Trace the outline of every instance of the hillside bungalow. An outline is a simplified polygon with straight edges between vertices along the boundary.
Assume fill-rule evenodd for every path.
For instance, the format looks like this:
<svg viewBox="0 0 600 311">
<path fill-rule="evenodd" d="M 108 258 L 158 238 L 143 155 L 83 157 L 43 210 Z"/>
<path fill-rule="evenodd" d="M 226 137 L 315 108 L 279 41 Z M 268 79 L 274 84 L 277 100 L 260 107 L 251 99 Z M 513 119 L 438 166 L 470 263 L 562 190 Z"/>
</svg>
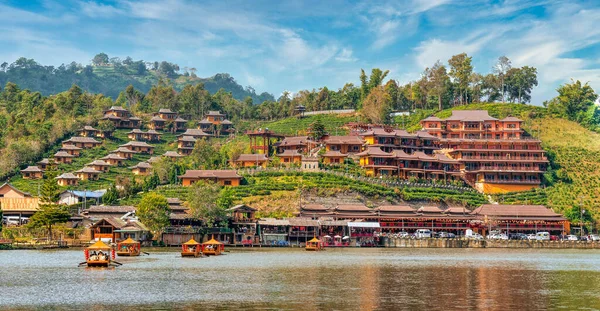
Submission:
<svg viewBox="0 0 600 311">
<path fill-rule="evenodd" d="M 260 167 L 258 166 L 266 167 L 269 160 L 266 156 L 265 154 L 241 154 L 236 160 L 232 161 L 234 166 L 239 167 Z"/>
<path fill-rule="evenodd" d="M 203 138 L 207 138 L 213 135 L 207 133 L 200 129 L 187 129 L 185 132 L 177 136 L 177 137 L 186 136 L 190 136 L 196 139 Z"/>
<path fill-rule="evenodd" d="M 139 153 L 137 152 L 125 147 L 119 147 L 119 148 L 110 152 L 111 154 L 115 154 L 120 157 L 127 159 L 132 159 L 133 155 Z"/>
<path fill-rule="evenodd" d="M 119 146 L 119 148 L 125 148 L 129 149 L 138 153 L 147 154 L 153 154 L 154 146 L 150 145 L 145 142 L 132 141 L 125 144 Z"/>
<path fill-rule="evenodd" d="M 67 140 L 62 142 L 63 148 L 67 145 L 73 145 L 80 148 L 86 149 L 93 148 L 98 146 L 103 143 L 91 137 L 71 137 L 71 138 Z"/>
<path fill-rule="evenodd" d="M 300 164 L 302 161 L 302 155 L 298 150 L 292 149 L 286 149 L 282 152 L 275 155 L 281 159 L 281 163 L 288 166 L 294 164 Z"/>
<path fill-rule="evenodd" d="M 161 156 L 168 158 L 172 160 L 178 160 L 180 158 L 185 157 L 185 156 L 178 153 L 174 151 L 167 151 Z"/>
<path fill-rule="evenodd" d="M 93 202 L 91 201 L 99 202 L 102 197 L 106 192 L 106 190 L 86 191 L 68 190 L 61 193 L 59 199 L 58 204 L 72 205 L 84 202 Z"/>
<path fill-rule="evenodd" d="M 307 153 L 312 146 L 316 142 L 309 140 L 308 136 L 295 136 L 293 137 L 286 137 L 281 141 L 275 144 L 277 149 L 278 153 L 282 153 L 287 150 L 297 151 L 301 153 Z"/>
<path fill-rule="evenodd" d="M 78 183 L 79 178 L 73 174 L 71 173 L 64 173 L 59 176 L 54 178 L 57 180 L 58 185 L 63 186 L 70 186 L 77 185 Z"/>
<path fill-rule="evenodd" d="M 107 217 L 100 220 L 91 226 L 92 240 L 109 240 L 114 243 L 129 238 L 142 242 L 150 240 L 151 235 L 147 227 L 139 221 L 126 221 L 116 217 Z"/>
<path fill-rule="evenodd" d="M 182 118 L 178 117 L 178 118 L 174 120 L 174 122 L 175 130 L 179 132 L 180 131 L 185 131 L 186 129 L 186 125 L 188 121 Z"/>
<path fill-rule="evenodd" d="M 140 141 L 144 140 L 144 136 L 145 132 L 139 129 L 133 129 L 132 131 L 128 132 L 127 133 L 129 139 L 132 140 Z"/>
<path fill-rule="evenodd" d="M 21 191 L 8 183 L 5 183 L 0 186 L 0 209 L 2 210 L 3 216 L 30 216 L 39 209 L 39 198 L 35 198 L 29 193 Z"/>
<path fill-rule="evenodd" d="M 86 165 L 100 172 L 107 172 L 109 171 L 112 164 L 109 163 L 103 160 L 96 160 Z"/>
<path fill-rule="evenodd" d="M 68 144 L 63 144 L 59 151 L 63 151 L 68 153 L 76 157 L 78 157 L 79 156 L 82 149 L 76 146 Z"/>
<path fill-rule="evenodd" d="M 158 113 L 154 113 L 154 116 L 157 116 L 165 120 L 174 120 L 176 119 L 178 114 L 175 112 L 174 112 L 167 108 L 161 108 L 163 109 L 159 109 Z"/>
<path fill-rule="evenodd" d="M 101 172 L 94 169 L 94 168 L 89 167 L 85 167 L 75 172 L 76 176 L 81 180 L 83 181 L 90 180 L 97 180 L 99 179 L 99 175 Z"/>
<path fill-rule="evenodd" d="M 92 126 L 87 125 L 78 131 L 79 136 L 84 137 L 101 137 L 99 136 L 101 132 L 101 131 L 92 127 Z"/>
<path fill-rule="evenodd" d="M 131 167 L 129 167 L 134 175 L 137 175 L 144 176 L 149 174 L 151 170 L 152 166 L 147 162 L 141 162 L 136 165 Z"/>
<path fill-rule="evenodd" d="M 205 116 L 205 118 L 198 123 L 199 129 L 216 136 L 221 135 L 227 135 L 233 132 L 233 126 L 232 122 L 226 119 L 224 114 L 222 114 L 218 111 L 209 111 Z M 219 125 L 220 127 L 220 133 L 215 133 Z"/>
<path fill-rule="evenodd" d="M 187 170 L 184 175 L 178 176 L 182 181 L 182 186 L 189 186 L 193 183 L 202 180 L 215 182 L 222 186 L 239 186 L 242 178 L 235 170 Z"/>
<path fill-rule="evenodd" d="M 113 106 L 106 111 L 104 116 L 101 120 L 108 120 L 112 122 L 116 128 L 131 128 L 129 129 L 138 128 L 141 126 L 141 119 L 136 117 L 132 117 L 129 111 L 120 106 Z"/>
<path fill-rule="evenodd" d="M 344 163 L 344 161 L 348 156 L 348 154 L 340 152 L 341 151 L 326 151 L 325 153 L 321 155 L 324 164 L 340 164 Z"/>
<path fill-rule="evenodd" d="M 64 164 L 68 164 L 72 163 L 72 159 L 76 156 L 74 156 L 64 151 L 60 151 L 54 154 L 54 162 L 57 163 Z"/>
<path fill-rule="evenodd" d="M 343 154 L 353 154 L 361 152 L 364 142 L 361 137 L 357 136 L 328 136 L 324 141 L 326 151 L 338 151 Z"/>
<path fill-rule="evenodd" d="M 114 153 L 111 153 L 106 156 L 101 158 L 100 160 L 102 160 L 111 165 L 117 166 L 121 166 L 123 165 L 126 158 L 120 156 Z"/>
<path fill-rule="evenodd" d="M 161 140 L 161 134 L 154 130 L 148 130 L 143 136 L 146 141 L 155 142 L 157 142 Z"/>
<path fill-rule="evenodd" d="M 43 171 L 37 166 L 28 166 L 28 167 L 20 171 L 23 177 L 23 179 L 39 179 L 43 178 Z"/>
<path fill-rule="evenodd" d="M 190 136 L 182 136 L 178 137 L 178 151 L 180 154 L 187 155 L 191 154 L 194 148 L 196 140 L 194 137 Z"/>
<path fill-rule="evenodd" d="M 150 119 L 150 123 L 148 124 L 148 128 L 155 130 L 163 130 L 165 126 L 166 122 L 166 120 L 158 116 L 155 116 Z"/>
<path fill-rule="evenodd" d="M 54 162 L 54 161 L 47 158 L 43 158 L 42 160 L 36 163 L 37 165 L 41 170 L 45 170 L 49 168 Z"/>
</svg>

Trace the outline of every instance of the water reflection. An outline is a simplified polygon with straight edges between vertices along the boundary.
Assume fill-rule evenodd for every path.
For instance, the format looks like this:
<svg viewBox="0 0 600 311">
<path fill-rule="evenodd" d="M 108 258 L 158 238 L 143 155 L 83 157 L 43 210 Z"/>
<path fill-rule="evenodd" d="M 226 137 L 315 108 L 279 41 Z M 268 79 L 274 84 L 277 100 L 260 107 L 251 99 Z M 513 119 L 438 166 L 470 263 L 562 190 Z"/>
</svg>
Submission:
<svg viewBox="0 0 600 311">
<path fill-rule="evenodd" d="M 441 310 L 456 309 L 479 310 L 531 310 L 591 308 L 600 309 L 600 252 L 575 250 L 405 249 L 345 249 L 314 253 L 289 249 L 256 249 L 252 250 L 234 250 L 225 256 L 198 259 L 182 258 L 174 251 L 155 250 L 151 256 L 123 258 L 118 259 L 125 265 L 114 269 L 92 269 L 75 267 L 82 259 L 82 251 L 0 251 L 0 263 L 3 271 L 0 275 L 0 309 L 47 309 L 66 310 L 86 308 L 93 310 L 123 309 L 140 310 L 191 310 L 201 308 L 221 309 L 352 310 L 392 309 L 397 310 Z"/>
</svg>

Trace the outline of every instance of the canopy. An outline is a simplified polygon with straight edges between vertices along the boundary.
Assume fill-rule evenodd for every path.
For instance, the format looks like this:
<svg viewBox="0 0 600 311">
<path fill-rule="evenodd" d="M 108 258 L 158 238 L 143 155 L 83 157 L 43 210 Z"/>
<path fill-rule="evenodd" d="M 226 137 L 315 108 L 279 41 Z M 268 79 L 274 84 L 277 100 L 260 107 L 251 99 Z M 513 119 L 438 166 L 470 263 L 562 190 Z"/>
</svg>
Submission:
<svg viewBox="0 0 600 311">
<path fill-rule="evenodd" d="M 348 222 L 348 227 L 352 227 L 369 228 L 380 228 L 380 224 L 376 222 Z"/>
<path fill-rule="evenodd" d="M 350 237 L 348 236 L 344 236 L 343 239 L 350 239 Z"/>
<path fill-rule="evenodd" d="M 191 239 L 187 242 L 182 244 L 185 245 L 200 245 L 200 243 L 199 243 L 192 238 L 193 239 Z"/>
<path fill-rule="evenodd" d="M 221 245 L 224 244 L 218 241 L 213 238 L 212 239 L 208 241 L 203 243 L 203 245 Z"/>
<path fill-rule="evenodd" d="M 315 237 L 313 239 L 308 242 L 320 242 L 320 240 Z"/>
<path fill-rule="evenodd" d="M 139 242 L 134 240 L 129 237 L 125 240 L 119 243 L 120 244 L 139 244 Z"/>
<path fill-rule="evenodd" d="M 335 234 L 334 238 L 338 239 L 342 237 L 340 235 L 336 235 Z"/>
<path fill-rule="evenodd" d="M 111 247 L 107 245 L 103 242 L 100 240 L 98 241 L 92 245 L 88 247 L 88 249 L 93 250 L 110 250 L 111 248 Z"/>
<path fill-rule="evenodd" d="M 323 236 L 323 238 L 329 239 L 332 237 L 328 235 L 324 235 L 326 236 Z"/>
</svg>

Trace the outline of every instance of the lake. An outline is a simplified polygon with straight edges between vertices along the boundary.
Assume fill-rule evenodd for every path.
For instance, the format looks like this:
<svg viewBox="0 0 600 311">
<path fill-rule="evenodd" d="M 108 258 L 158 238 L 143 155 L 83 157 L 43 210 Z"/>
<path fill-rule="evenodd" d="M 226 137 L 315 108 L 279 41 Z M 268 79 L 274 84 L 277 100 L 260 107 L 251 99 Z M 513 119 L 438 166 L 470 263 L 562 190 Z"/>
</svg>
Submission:
<svg viewBox="0 0 600 311">
<path fill-rule="evenodd" d="M 112 310 L 116 309 L 143 310 L 245 309 L 256 310 L 284 309 L 289 310 L 495 310 L 600 309 L 600 250 L 454 249 L 329 249 L 323 252 L 307 252 L 301 249 L 255 249 L 235 249 L 223 256 L 204 258 L 180 258 L 177 249 L 145 249 L 152 255 L 140 257 L 117 258 L 124 266 L 105 269 L 80 268 L 76 265 L 84 260 L 82 250 L 24 250 L 0 251 L 0 309 L 27 310 L 53 309 L 58 310 Z"/>
</svg>

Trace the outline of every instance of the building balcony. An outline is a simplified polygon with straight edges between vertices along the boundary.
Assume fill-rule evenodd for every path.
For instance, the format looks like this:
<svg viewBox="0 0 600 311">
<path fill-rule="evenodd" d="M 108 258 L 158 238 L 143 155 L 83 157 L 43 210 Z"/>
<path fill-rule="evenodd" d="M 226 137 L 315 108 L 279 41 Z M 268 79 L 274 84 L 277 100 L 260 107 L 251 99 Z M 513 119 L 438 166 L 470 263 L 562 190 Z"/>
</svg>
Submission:
<svg viewBox="0 0 600 311">
<path fill-rule="evenodd" d="M 482 166 L 478 168 L 466 168 L 466 170 L 470 172 L 485 171 L 489 171 L 510 172 L 543 172 L 547 171 L 545 169 L 541 169 L 538 167 L 521 167 L 501 166 Z"/>
<path fill-rule="evenodd" d="M 505 157 L 487 156 L 463 156 L 457 159 L 462 160 L 493 160 L 504 161 L 502 160 L 511 161 L 542 161 L 546 162 L 548 161 L 547 157 L 525 157 L 513 156 L 509 157 L 503 156 Z"/>
<path fill-rule="evenodd" d="M 540 184 L 542 180 L 499 180 L 495 179 L 491 180 L 490 179 L 486 179 L 482 181 L 478 181 L 478 183 L 483 183 L 502 184 Z"/>
</svg>

